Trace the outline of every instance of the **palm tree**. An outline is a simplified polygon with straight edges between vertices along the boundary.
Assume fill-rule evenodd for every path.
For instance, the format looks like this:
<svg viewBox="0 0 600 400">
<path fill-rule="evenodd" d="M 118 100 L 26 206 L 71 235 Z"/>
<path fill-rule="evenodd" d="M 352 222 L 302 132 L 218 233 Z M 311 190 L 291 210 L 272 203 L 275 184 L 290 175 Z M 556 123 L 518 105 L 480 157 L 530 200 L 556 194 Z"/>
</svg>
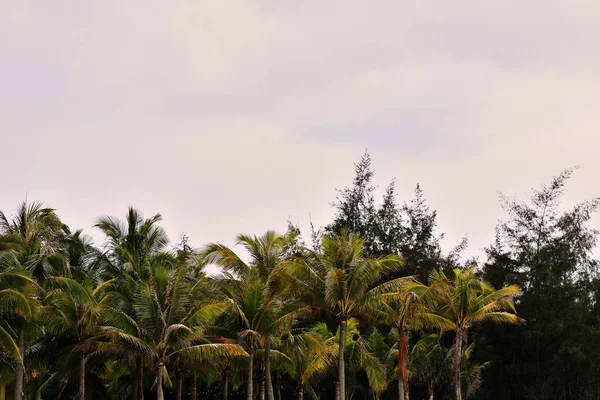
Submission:
<svg viewBox="0 0 600 400">
<path fill-rule="evenodd" d="M 253 398 L 254 392 L 253 387 L 255 353 L 260 349 L 264 349 L 265 385 L 267 397 L 274 396 L 273 389 L 269 389 L 271 369 L 271 358 L 273 338 L 288 330 L 294 318 L 303 312 L 303 308 L 295 302 L 287 302 L 273 295 L 269 288 L 268 284 L 259 277 L 257 271 L 253 269 L 240 279 L 236 279 L 230 275 L 220 282 L 222 296 L 228 301 L 229 311 L 220 322 L 224 329 L 224 336 L 235 336 L 240 344 L 246 349 L 249 355 L 246 386 L 248 399 Z"/>
<path fill-rule="evenodd" d="M 281 362 L 283 368 L 297 383 L 297 400 L 303 400 L 306 390 L 315 398 L 315 391 L 313 387 L 313 381 L 315 377 L 326 372 L 335 363 L 335 355 L 338 349 L 335 340 L 331 340 L 331 335 L 328 335 L 327 327 L 320 327 L 307 330 L 303 329 L 299 329 L 299 333 L 292 330 L 288 333 L 283 335 L 281 342 L 280 348 L 286 356 Z"/>
<path fill-rule="evenodd" d="M 420 329 L 420 317 L 424 309 L 423 303 L 414 291 L 407 290 L 402 286 L 399 291 L 388 293 L 383 296 L 385 300 L 381 305 L 381 313 L 384 317 L 383 323 L 396 329 L 398 337 L 396 347 L 390 351 L 394 354 L 396 362 L 396 367 L 398 382 L 398 394 L 400 400 L 407 398 L 408 384 L 408 370 L 407 366 L 409 358 L 409 348 L 408 343 L 409 331 Z M 412 277 L 405 277 L 405 284 L 410 284 L 416 280 Z"/>
<path fill-rule="evenodd" d="M 30 204 L 24 203 L 20 205 L 14 218 L 10 221 L 4 213 L 0 211 L 0 252 L 9 251 L 13 256 L 7 261 L 29 271 L 33 277 L 41 283 L 46 276 L 65 275 L 67 266 L 63 251 L 64 247 L 64 239 L 68 229 L 60 220 L 53 209 L 44 207 L 41 203 L 34 202 Z"/>
<path fill-rule="evenodd" d="M 449 280 L 443 273 L 434 271 L 430 276 L 431 287 L 415 281 L 407 284 L 406 289 L 414 292 L 426 302 L 430 311 L 421 313 L 419 317 L 422 324 L 440 328 L 442 332 L 449 331 L 455 331 L 455 346 L 453 363 L 454 373 L 453 382 L 456 400 L 462 400 L 461 377 L 461 359 L 463 355 L 462 347 L 467 338 L 469 328 L 474 324 L 485 321 L 514 324 L 524 321 L 517 316 L 514 306 L 514 298 L 520 294 L 520 290 L 517 286 L 513 285 L 497 290 L 477 277 L 474 268 L 469 268 L 464 271 L 454 269 L 454 280 Z"/>
<path fill-rule="evenodd" d="M 12 365 L 6 359 L 0 358 L 0 400 L 6 400 L 6 386 L 10 381 L 12 379 L 13 371 Z"/>
<path fill-rule="evenodd" d="M 223 293 L 231 305 L 233 320 L 227 321 L 238 328 L 237 332 L 241 341 L 249 354 L 249 363 L 247 383 L 247 395 L 250 400 L 253 396 L 253 371 L 254 353 L 260 345 L 265 349 L 265 383 L 267 400 L 274 400 L 274 395 L 271 374 L 271 348 L 275 335 L 283 331 L 299 313 L 300 309 L 296 303 L 284 301 L 279 294 L 278 282 L 270 275 L 286 259 L 288 238 L 277 234 L 272 230 L 261 236 L 238 235 L 237 244 L 243 246 L 251 257 L 248 263 L 226 246 L 214 243 L 207 245 L 200 255 L 204 263 L 213 263 L 223 268 L 226 273 L 234 273 L 239 279 L 230 274 L 222 289 Z"/>
<path fill-rule="evenodd" d="M 41 320 L 48 331 L 56 335 L 63 335 L 72 337 L 75 343 L 73 347 L 72 352 L 77 354 L 79 359 L 79 383 L 78 400 L 85 400 L 85 394 L 86 358 L 102 336 L 100 329 L 105 313 L 109 311 L 110 293 L 110 287 L 115 283 L 116 279 L 102 283 L 98 286 L 89 278 L 79 282 L 71 278 L 59 277 L 47 278 L 50 287 L 46 296 L 46 305 L 42 309 Z"/>
<path fill-rule="evenodd" d="M 461 385 L 463 397 L 466 399 L 472 398 L 480 387 L 482 383 L 482 379 L 481 375 L 483 370 L 491 363 L 488 362 L 478 363 L 471 359 L 475 347 L 474 342 L 464 350 L 461 359 Z"/>
<path fill-rule="evenodd" d="M 32 318 L 37 311 L 38 304 L 31 296 L 31 289 L 38 286 L 28 275 L 26 271 L 1 271 L 0 276 L 0 310 L 0 347 L 3 351 L 0 356 L 7 356 L 22 363 L 22 352 L 18 349 L 18 345 L 15 340 L 13 330 L 9 323 L 11 318 L 16 317 L 28 319 Z"/>
<path fill-rule="evenodd" d="M 152 359 L 156 374 L 157 400 L 164 400 L 163 387 L 164 378 L 168 377 L 168 365 L 177 357 L 192 360 L 202 360 L 214 358 L 243 356 L 247 354 L 238 345 L 211 343 L 205 338 L 205 330 L 227 307 L 226 303 L 202 296 L 204 281 L 192 282 L 186 275 L 185 267 L 165 264 L 165 256 L 150 264 L 148 279 L 144 281 L 139 281 L 136 289 L 132 296 L 132 305 L 135 315 L 133 319 L 124 312 L 114 312 L 110 318 L 112 327 L 107 328 L 107 335 L 117 341 L 125 342 L 136 347 Z"/>
<path fill-rule="evenodd" d="M 442 345 L 440 335 L 436 334 L 430 334 L 423 337 L 416 343 L 412 349 L 410 357 L 411 367 L 414 371 L 417 379 L 427 386 L 428 390 L 428 400 L 434 400 L 435 388 L 445 381 L 450 385 L 453 378 L 453 363 L 455 352 L 455 348 L 454 344 L 451 348 L 446 348 Z M 489 365 L 489 362 L 481 363 L 474 362 L 471 358 L 474 348 L 474 344 L 470 344 L 463 352 L 461 359 L 461 385 L 463 397 L 468 399 L 472 397 L 482 384 L 481 372 Z"/>
<path fill-rule="evenodd" d="M 350 372 L 350 382 L 356 382 L 359 372 L 364 372 L 366 374 L 370 393 L 363 393 L 357 397 L 371 397 L 378 399 L 387 386 L 385 370 L 385 358 L 388 352 L 388 348 L 383 341 L 383 337 L 376 328 L 371 334 L 361 334 L 358 321 L 353 318 L 348 320 L 347 328 L 345 332 L 344 348 L 346 369 Z M 347 397 L 354 398 L 361 385 L 356 384 L 352 384 L 353 390 Z M 337 331 L 336 339 L 339 344 L 340 338 L 340 330 Z"/>
<path fill-rule="evenodd" d="M 68 265 L 64 256 L 63 240 L 66 232 L 65 227 L 56 214 L 54 209 L 43 207 L 41 203 L 35 203 L 28 204 L 24 202 L 20 205 L 14 218 L 9 220 L 4 213 L 0 211 L 0 270 L 21 272 L 26 270 L 31 277 L 41 283 L 48 276 L 67 274 Z M 24 385 L 25 369 L 23 361 L 26 337 L 35 335 L 36 326 L 32 323 L 33 319 L 16 316 L 9 325 L 14 329 L 19 351 L 15 372 L 14 399 L 24 399 Z M 30 282 L 21 288 L 29 288 L 36 283 L 30 279 Z"/>
<path fill-rule="evenodd" d="M 306 255 L 284 264 L 278 269 L 278 273 L 287 282 L 294 296 L 310 304 L 313 309 L 327 312 L 336 319 L 340 333 L 340 350 L 345 348 L 345 333 L 349 318 L 354 317 L 370 320 L 384 319 L 379 307 L 375 307 L 382 302 L 382 294 L 391 291 L 397 291 L 405 279 L 396 279 L 380 284 L 381 280 L 399 269 L 402 264 L 400 257 L 393 255 L 377 258 L 370 258 L 363 255 L 364 240 L 354 234 L 343 230 L 342 234 L 323 237 L 320 251 L 306 250 Z M 338 360 L 338 400 L 346 400 L 344 351 L 339 351 Z"/>
<path fill-rule="evenodd" d="M 434 395 L 435 389 L 444 379 L 447 375 L 452 362 L 447 360 L 449 359 L 448 350 L 444 348 L 440 342 L 440 335 L 435 333 L 426 335 L 416 342 L 411 351 L 410 356 L 410 365 L 417 379 L 427 386 L 429 400 L 434 400 Z"/>
<path fill-rule="evenodd" d="M 5 381 L 8 370 L 13 370 L 15 379 L 15 398 L 20 398 L 24 390 L 23 386 L 24 372 L 24 341 L 26 333 L 26 328 L 32 326 L 31 322 L 35 319 L 39 309 L 39 303 L 34 296 L 35 292 L 39 290 L 37 283 L 32 279 L 27 271 L 10 269 L 0 271 L 0 363 L 2 363 L 2 378 L 1 390 L 5 392 Z"/>
<path fill-rule="evenodd" d="M 152 256 L 164 249 L 168 242 L 164 229 L 156 224 L 163 219 L 159 213 L 145 220 L 142 214 L 133 207 L 129 208 L 124 222 L 109 216 L 100 217 L 95 226 L 103 231 L 107 238 L 106 247 L 109 258 L 116 267 L 123 272 L 139 279 L 143 279 L 149 271 L 149 262 Z"/>
<path fill-rule="evenodd" d="M 137 280 L 146 279 L 149 273 L 151 260 L 157 254 L 164 250 L 168 242 L 164 229 L 157 225 L 162 219 L 161 214 L 156 214 L 149 218 L 144 218 L 141 212 L 129 206 L 124 222 L 115 217 L 107 216 L 100 217 L 95 226 L 103 231 L 106 237 L 105 252 L 97 259 L 106 261 L 107 269 L 111 269 L 112 275 L 119 277 L 121 287 L 120 291 L 123 295 L 126 303 L 131 304 L 131 295 L 136 290 Z M 132 400 L 139 400 L 143 399 L 144 385 L 144 353 L 134 346 L 126 354 L 126 360 L 130 360 L 133 366 L 131 370 L 132 390 Z M 129 306 L 128 314 L 132 317 L 133 311 Z"/>
</svg>

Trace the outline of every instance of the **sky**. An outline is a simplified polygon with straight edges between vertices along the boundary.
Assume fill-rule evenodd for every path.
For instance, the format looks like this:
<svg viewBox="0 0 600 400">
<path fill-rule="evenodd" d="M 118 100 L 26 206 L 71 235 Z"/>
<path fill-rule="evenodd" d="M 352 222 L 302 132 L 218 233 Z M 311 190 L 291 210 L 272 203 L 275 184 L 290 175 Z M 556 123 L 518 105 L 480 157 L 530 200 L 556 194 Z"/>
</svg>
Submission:
<svg viewBox="0 0 600 400">
<path fill-rule="evenodd" d="M 214 241 L 232 245 L 238 233 L 261 234 L 269 228 L 284 232 L 288 218 L 307 230 L 309 218 L 318 226 L 330 222 L 335 190 L 351 183 L 354 164 L 367 148 L 372 157 L 376 183 L 381 190 L 395 177 L 399 203 L 410 200 L 414 186 L 419 182 L 431 207 L 437 210 L 440 232 L 446 232 L 445 246 L 450 249 L 467 233 L 470 246 L 466 255 L 477 255 L 493 240 L 495 223 L 504 216 L 498 202 L 499 191 L 521 199 L 567 167 L 581 166 L 569 183 L 566 205 L 600 195 L 599 167 L 600 88 L 599 1 L 482 1 L 240 1 L 177 0 L 27 1 L 0 0 L 0 209 L 10 215 L 26 197 L 56 208 L 63 220 L 73 228 L 83 228 L 100 245 L 104 237 L 92 227 L 100 215 L 124 216 L 128 205 L 133 205 L 149 216 L 159 212 L 173 242 L 185 231 L 195 247 Z"/>
</svg>

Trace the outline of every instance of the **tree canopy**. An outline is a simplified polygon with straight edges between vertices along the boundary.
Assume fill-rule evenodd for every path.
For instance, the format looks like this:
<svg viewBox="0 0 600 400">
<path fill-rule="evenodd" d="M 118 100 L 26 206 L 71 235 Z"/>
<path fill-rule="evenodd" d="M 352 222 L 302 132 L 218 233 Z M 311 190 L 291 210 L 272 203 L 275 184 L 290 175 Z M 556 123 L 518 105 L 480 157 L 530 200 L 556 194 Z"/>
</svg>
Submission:
<svg viewBox="0 0 600 400">
<path fill-rule="evenodd" d="M 522 201 L 501 196 L 505 218 L 497 224 L 481 262 L 465 259 L 466 239 L 448 246 L 438 228 L 437 213 L 426 200 L 424 189 L 416 183 L 412 198 L 399 203 L 394 180 L 378 192 L 371 157 L 365 152 L 356 166 L 352 183 L 338 192 L 331 221 L 323 227 L 310 226 L 310 235 L 303 237 L 301 228 L 288 222 L 288 230 L 238 234 L 235 247 L 213 242 L 194 248 L 185 234 L 179 243 L 171 246 L 158 213 L 148 218 L 131 206 L 122 218 L 101 215 L 96 222 L 105 239 L 95 244 L 82 230 L 73 230 L 62 222 L 59 211 L 37 202 L 19 204 L 14 214 L 0 211 L 0 399 L 265 399 L 467 399 L 600 399 L 600 322 L 598 261 L 594 255 L 599 234 L 590 223 L 600 204 L 600 199 L 585 200 L 568 209 L 562 198 L 574 169 L 565 170 Z M 218 267 L 219 274 L 207 274 L 209 264 Z"/>
</svg>

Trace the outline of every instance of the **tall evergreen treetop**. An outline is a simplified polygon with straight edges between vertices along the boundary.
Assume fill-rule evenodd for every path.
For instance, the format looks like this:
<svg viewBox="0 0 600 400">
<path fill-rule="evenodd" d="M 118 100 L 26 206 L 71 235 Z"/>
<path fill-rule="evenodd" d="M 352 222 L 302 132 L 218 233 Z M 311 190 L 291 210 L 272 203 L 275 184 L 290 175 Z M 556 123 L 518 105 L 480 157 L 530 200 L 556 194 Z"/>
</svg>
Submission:
<svg viewBox="0 0 600 400">
<path fill-rule="evenodd" d="M 358 234 L 365 239 L 365 249 L 367 253 L 373 253 L 375 249 L 375 230 L 377 215 L 374 200 L 374 191 L 375 187 L 371 184 L 374 173 L 371 166 L 371 156 L 365 151 L 360 160 L 355 166 L 355 175 L 352 187 L 346 187 L 342 190 L 338 190 L 339 196 L 333 204 L 336 210 L 336 214 L 332 223 L 325 228 L 326 232 L 331 233 L 341 233 L 342 229 L 347 229 L 352 232 Z"/>
</svg>

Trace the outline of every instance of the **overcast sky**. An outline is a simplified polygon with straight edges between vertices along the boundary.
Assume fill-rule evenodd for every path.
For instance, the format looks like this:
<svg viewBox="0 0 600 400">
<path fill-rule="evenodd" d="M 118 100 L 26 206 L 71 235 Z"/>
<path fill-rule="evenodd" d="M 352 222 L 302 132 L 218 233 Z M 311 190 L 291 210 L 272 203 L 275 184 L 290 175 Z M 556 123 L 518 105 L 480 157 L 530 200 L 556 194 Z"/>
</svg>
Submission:
<svg viewBox="0 0 600 400">
<path fill-rule="evenodd" d="M 447 232 L 446 246 L 451 247 L 468 233 L 471 255 L 492 242 L 494 225 L 503 214 L 497 202 L 499 191 L 521 197 L 568 166 L 581 165 L 569 185 L 568 202 L 600 195 L 598 146 L 600 142 L 600 1 L 526 1 L 206 1 L 28 1 L 0 0 L 0 209 L 11 215 L 25 195 L 55 208 L 69 226 L 83 228 L 100 243 L 103 237 L 91 227 L 100 214 L 123 216 L 129 204 L 149 215 L 160 212 L 173 241 L 186 231 L 195 247 L 212 240 L 232 244 L 238 232 L 259 234 L 268 229 L 284 230 L 288 217 L 305 228 L 310 214 L 317 225 L 329 222 L 336 190 L 351 182 L 354 163 L 368 147 L 376 172 L 376 183 L 382 188 L 395 176 L 400 201 L 409 200 L 415 183 L 420 183 L 432 208 L 439 211 L 440 231 Z"/>
</svg>

